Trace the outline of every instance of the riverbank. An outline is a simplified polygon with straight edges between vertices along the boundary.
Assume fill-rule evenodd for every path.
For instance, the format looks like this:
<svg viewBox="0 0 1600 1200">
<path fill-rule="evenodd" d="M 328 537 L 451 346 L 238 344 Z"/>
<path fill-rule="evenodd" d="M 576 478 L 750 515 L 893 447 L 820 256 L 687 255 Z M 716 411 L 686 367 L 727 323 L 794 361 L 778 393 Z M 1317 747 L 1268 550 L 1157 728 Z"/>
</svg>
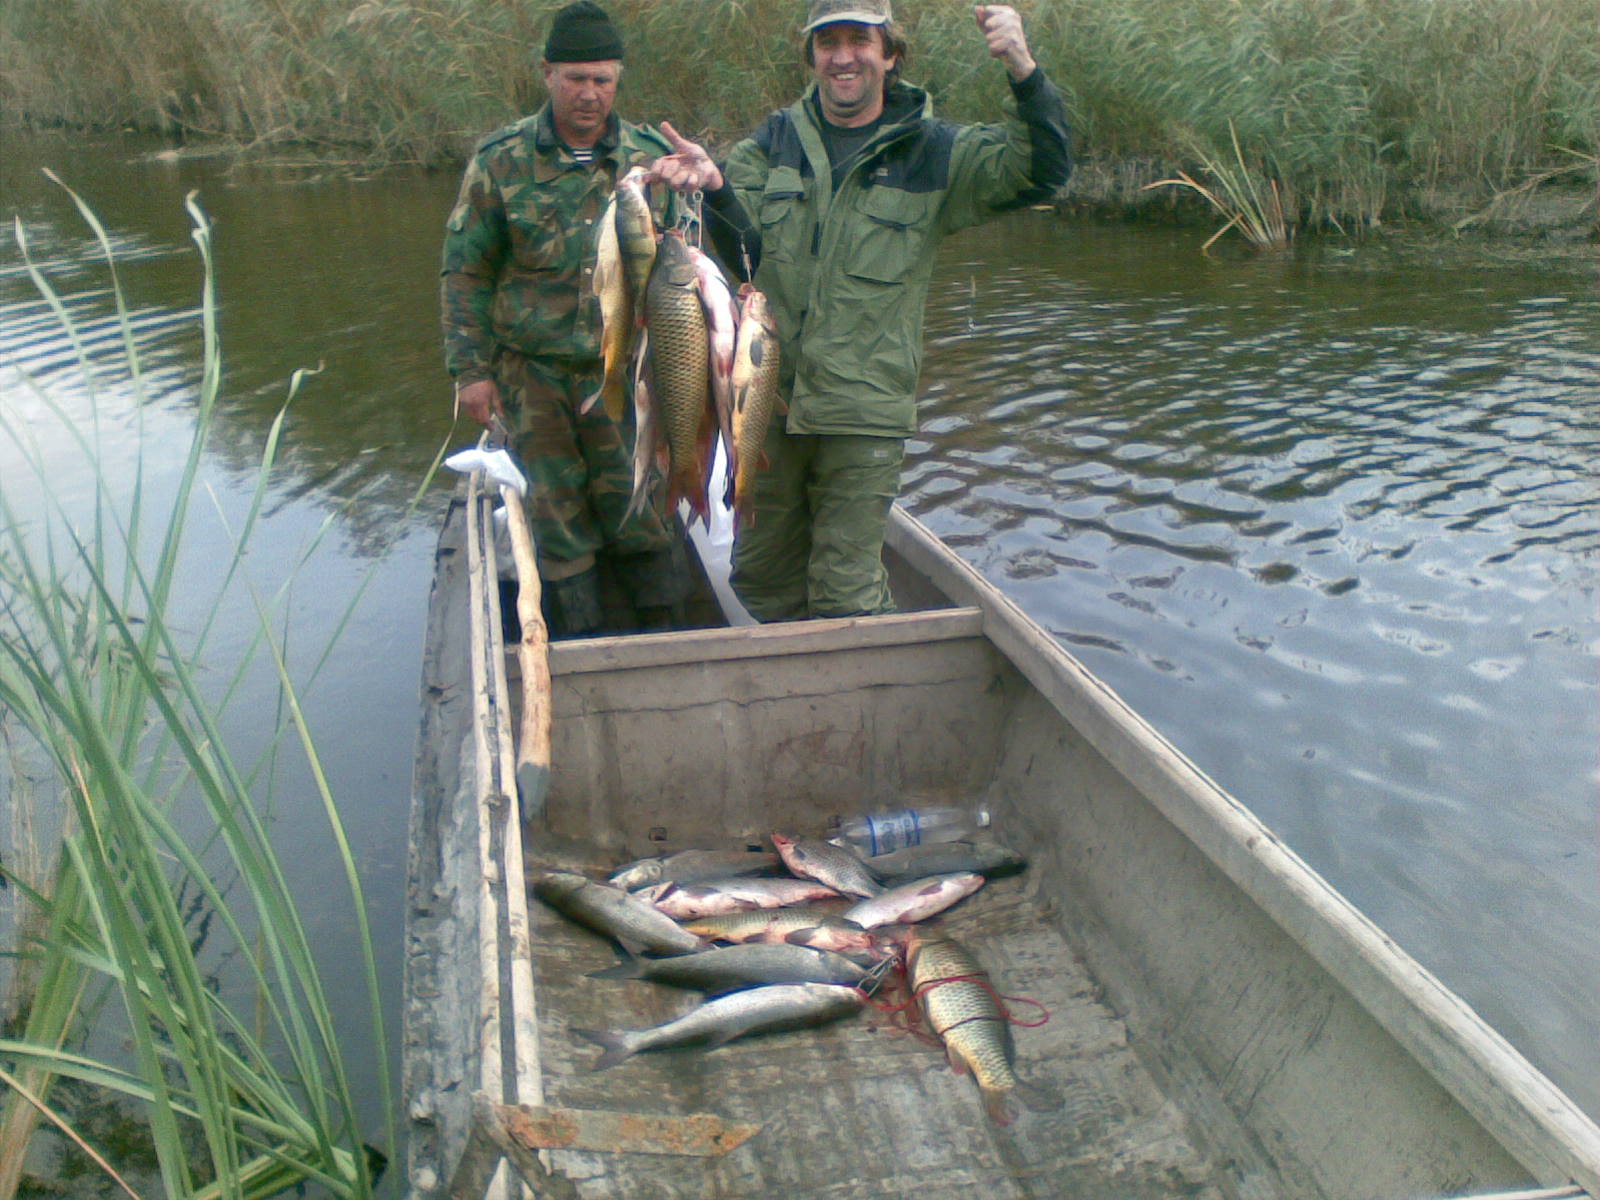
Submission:
<svg viewBox="0 0 1600 1200">
<path fill-rule="evenodd" d="M 1226 171 L 1279 188 L 1291 226 L 1351 234 L 1419 216 L 1449 226 L 1548 184 L 1594 189 L 1600 145 L 1600 31 L 1588 0 L 1246 0 L 1221 7 L 1203 0 L 1022 0 L 1034 55 L 1067 94 L 1083 169 L 1063 202 L 1155 215 L 1163 205 L 1187 212 L 1170 188 L 1140 190 L 1182 172 L 1203 183 Z M 0 19 L 0 113 L 15 126 L 159 131 L 185 145 L 226 141 L 236 153 L 290 154 L 357 170 L 394 163 L 456 170 L 476 138 L 541 102 L 536 59 L 546 13 L 480 0 L 437 6 L 426 0 L 282 0 L 270 6 L 178 0 L 130 0 L 110 8 L 83 0 L 11 0 Z M 622 111 L 673 122 L 713 146 L 725 146 L 804 86 L 795 0 L 614 0 L 609 7 L 628 38 Z M 991 119 L 1005 93 L 1000 73 L 984 55 L 967 6 L 900 5 L 912 51 L 905 76 L 931 90 L 938 113 L 956 120 Z"/>
</svg>

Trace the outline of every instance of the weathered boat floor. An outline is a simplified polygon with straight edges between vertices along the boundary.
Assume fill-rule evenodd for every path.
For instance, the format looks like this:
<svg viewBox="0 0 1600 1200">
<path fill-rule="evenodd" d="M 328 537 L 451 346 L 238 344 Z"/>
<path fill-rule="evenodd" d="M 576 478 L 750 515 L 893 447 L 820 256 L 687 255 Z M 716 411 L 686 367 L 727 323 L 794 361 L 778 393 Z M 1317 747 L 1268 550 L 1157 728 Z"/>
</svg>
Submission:
<svg viewBox="0 0 1600 1200">
<path fill-rule="evenodd" d="M 1210 1166 L 1130 1047 L 1125 1026 L 1098 998 L 1097 989 L 1038 901 L 1025 874 L 992 883 L 935 922 L 975 952 L 1001 994 L 1033 999 L 1050 1014 L 1043 1026 L 1014 1028 L 1019 1074 L 1060 1101 L 1054 1111 L 1026 1112 L 1006 1128 L 989 1122 L 973 1080 L 947 1067 L 942 1051 L 897 1027 L 877 1008 L 820 1029 L 752 1036 L 712 1050 L 689 1047 L 637 1055 L 602 1073 L 589 1069 L 600 1051 L 570 1028 L 637 1029 L 669 1019 L 695 1005 L 699 995 L 645 982 L 585 978 L 618 960 L 611 943 L 578 927 L 536 901 L 530 905 L 545 1104 L 557 1106 L 681 1114 L 704 1112 L 761 1126 L 761 1133 L 720 1159 L 558 1152 L 553 1160 L 584 1197 L 947 1197 L 1220 1198 Z M 570 854 L 539 860 L 596 873 L 613 864 Z M 1037 1010 L 1017 1003 L 1016 1019 L 1037 1020 Z"/>
</svg>

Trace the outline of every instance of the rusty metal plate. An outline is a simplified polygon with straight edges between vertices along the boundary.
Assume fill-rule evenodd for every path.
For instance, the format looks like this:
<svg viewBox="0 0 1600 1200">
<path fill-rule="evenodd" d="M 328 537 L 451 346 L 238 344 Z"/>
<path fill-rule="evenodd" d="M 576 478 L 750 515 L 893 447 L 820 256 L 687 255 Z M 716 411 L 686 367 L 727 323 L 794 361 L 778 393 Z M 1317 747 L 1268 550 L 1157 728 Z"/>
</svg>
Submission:
<svg viewBox="0 0 1600 1200">
<path fill-rule="evenodd" d="M 727 1154 L 761 1130 L 759 1125 L 729 1122 L 714 1114 L 665 1115 L 525 1105 L 497 1107 L 502 1129 L 512 1141 L 528 1149 L 564 1149 L 600 1152 L 712 1157 Z"/>
</svg>

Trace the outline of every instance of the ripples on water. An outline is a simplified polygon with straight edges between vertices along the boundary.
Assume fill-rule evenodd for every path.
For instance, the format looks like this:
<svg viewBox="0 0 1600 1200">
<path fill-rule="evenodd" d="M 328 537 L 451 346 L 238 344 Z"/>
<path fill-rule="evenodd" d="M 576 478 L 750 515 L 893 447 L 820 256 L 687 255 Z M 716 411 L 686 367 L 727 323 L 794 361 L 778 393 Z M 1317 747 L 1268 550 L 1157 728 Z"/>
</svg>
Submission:
<svg viewBox="0 0 1600 1200">
<path fill-rule="evenodd" d="M 1600 1052 L 1593 1035 L 1600 966 L 1596 816 L 1600 550 L 1600 308 L 1591 271 L 1549 275 L 1477 266 L 1373 269 L 1360 254 L 1289 262 L 1204 260 L 1193 237 L 1062 227 L 1032 215 L 950 245 L 930 313 L 922 435 L 909 454 L 906 501 L 1230 791 L 1248 802 L 1306 858 L 1596 1110 L 1600 1109 Z"/>
</svg>

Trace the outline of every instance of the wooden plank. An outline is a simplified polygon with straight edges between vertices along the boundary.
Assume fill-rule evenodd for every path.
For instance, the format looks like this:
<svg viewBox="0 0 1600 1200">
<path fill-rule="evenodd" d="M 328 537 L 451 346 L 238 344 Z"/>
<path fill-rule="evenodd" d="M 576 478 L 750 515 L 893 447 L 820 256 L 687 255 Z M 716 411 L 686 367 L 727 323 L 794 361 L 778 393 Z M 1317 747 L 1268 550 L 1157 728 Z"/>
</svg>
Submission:
<svg viewBox="0 0 1600 1200">
<path fill-rule="evenodd" d="M 984 617 L 980 608 L 970 607 L 916 613 L 779 623 L 736 629 L 697 630 L 629 638 L 608 638 L 559 642 L 550 647 L 551 672 L 562 675 L 646 667 L 663 667 L 774 656 L 820 653 L 848 649 L 896 646 L 982 636 Z"/>
<path fill-rule="evenodd" d="M 1600 1192 L 1600 1128 L 1459 998 L 1417 963 L 1277 838 L 1253 813 L 1204 774 L 1009 599 L 943 545 L 925 526 L 897 507 L 888 532 L 892 548 L 959 602 L 983 608 L 986 633 L 1056 709 L 1169 820 L 1365 1007 L 1377 1021 L 1542 1183 L 1553 1186 L 1576 1181 L 1591 1192 Z"/>
<path fill-rule="evenodd" d="M 500 721 L 495 713 L 501 689 L 496 688 L 495 648 L 499 645 L 498 614 L 492 543 L 480 474 L 474 473 L 468 485 L 467 537 L 474 776 L 474 812 L 479 870 L 476 937 L 480 970 L 477 1012 L 479 1088 L 490 1095 L 504 1095 L 500 944 L 501 878 L 493 842 L 494 806 L 507 807 L 498 782 L 500 757 L 498 743 Z M 481 1141 L 474 1133 L 463 1150 L 462 1162 L 452 1171 L 451 1188 L 480 1189 L 491 1200 L 509 1200 L 513 1187 L 506 1173 L 490 1167 L 480 1184 Z"/>
<path fill-rule="evenodd" d="M 500 491 L 506 512 L 518 580 L 517 611 L 521 635 L 517 650 L 522 692 L 521 717 L 516 745 L 516 782 L 523 820 L 530 820 L 542 810 L 549 787 L 551 706 L 548 632 L 542 615 L 541 598 L 542 592 L 533 535 L 520 497 L 512 488 L 502 485 Z"/>
<path fill-rule="evenodd" d="M 484 820 L 489 832 L 485 882 L 497 892 L 492 910 L 495 926 L 481 931 L 486 943 L 491 937 L 496 945 L 499 985 L 496 995 L 500 1018 L 501 1052 L 505 1057 L 499 1091 L 488 1092 L 511 1102 L 541 1103 L 543 1099 L 522 838 L 523 823 L 516 798 L 517 744 L 511 733 L 511 705 L 495 557 L 493 551 L 492 499 L 484 492 L 477 503 L 477 529 L 482 540 L 477 558 L 480 592 L 485 599 L 483 656 L 493 701 L 480 716 L 494 727 L 484 732 L 493 752 L 488 775 L 482 778 Z M 509 489 L 502 489 L 519 509 L 522 501 Z M 543 722 L 548 743 L 548 710 L 534 722 Z M 538 665 L 530 660 L 526 665 L 538 675 Z M 548 764 L 548 744 L 540 752 Z M 523 551 L 532 553 L 529 539 Z M 515 519 L 507 513 L 515 532 Z"/>
</svg>

